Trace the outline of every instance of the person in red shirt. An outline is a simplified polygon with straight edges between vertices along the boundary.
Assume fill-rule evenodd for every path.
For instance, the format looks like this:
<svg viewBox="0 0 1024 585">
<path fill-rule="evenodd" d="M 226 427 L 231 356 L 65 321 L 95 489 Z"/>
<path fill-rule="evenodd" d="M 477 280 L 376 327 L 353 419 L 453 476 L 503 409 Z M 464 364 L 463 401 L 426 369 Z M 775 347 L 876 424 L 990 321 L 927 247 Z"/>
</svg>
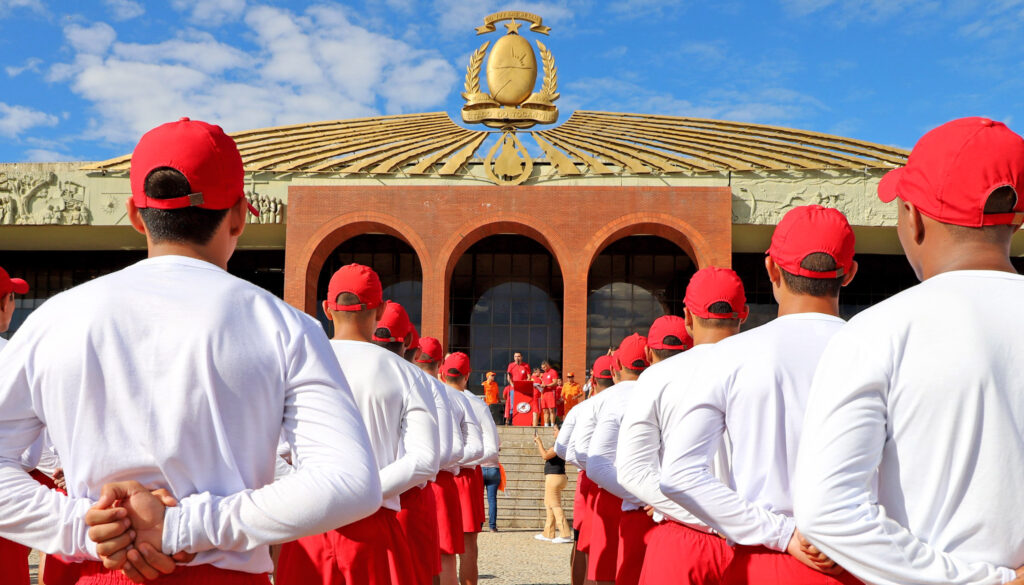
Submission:
<svg viewBox="0 0 1024 585">
<path fill-rule="evenodd" d="M 553 426 L 555 423 L 555 416 L 557 388 L 559 386 L 560 378 L 559 372 L 552 367 L 549 360 L 545 360 L 541 365 L 542 373 L 540 385 L 542 389 L 540 404 L 543 414 L 543 426 Z"/>
<path fill-rule="evenodd" d="M 530 365 L 524 361 L 521 352 L 515 352 L 513 356 L 513 362 L 508 364 L 506 377 L 508 394 L 506 400 L 506 411 L 508 420 L 508 424 L 511 424 L 515 413 L 513 409 L 515 408 L 514 382 L 519 381 L 526 381 L 530 380 L 531 370 Z M 534 414 L 534 426 L 536 426 L 536 411 Z"/>
</svg>

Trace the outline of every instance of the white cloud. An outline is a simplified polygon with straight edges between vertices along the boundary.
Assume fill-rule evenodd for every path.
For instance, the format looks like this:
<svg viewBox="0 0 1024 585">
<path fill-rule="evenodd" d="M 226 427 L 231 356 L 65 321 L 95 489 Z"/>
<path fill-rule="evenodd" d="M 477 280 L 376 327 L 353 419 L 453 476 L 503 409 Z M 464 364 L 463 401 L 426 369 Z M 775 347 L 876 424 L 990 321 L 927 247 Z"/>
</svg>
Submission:
<svg viewBox="0 0 1024 585">
<path fill-rule="evenodd" d="M 584 3 L 573 0 L 549 1 L 521 1 L 501 2 L 497 0 L 479 0 L 472 2 L 461 0 L 434 0 L 434 9 L 438 16 L 440 29 L 447 33 L 466 34 L 482 24 L 485 17 L 497 11 L 514 10 L 529 12 L 541 17 L 545 25 L 565 23 L 572 20 L 578 9 L 585 9 Z"/>
<path fill-rule="evenodd" d="M 39 13 L 45 13 L 45 8 L 41 0 L 0 0 L 0 17 L 11 11 L 18 8 L 26 8 Z"/>
<path fill-rule="evenodd" d="M 916 16 L 939 14 L 944 8 L 938 0 L 780 0 L 783 7 L 793 15 L 802 17 L 821 12 L 828 12 L 832 18 L 832 23 L 843 27 L 852 21 L 875 22 L 888 20 L 897 16 L 911 15 Z"/>
<path fill-rule="evenodd" d="M 145 13 L 145 9 L 142 4 L 133 0 L 103 0 L 114 19 L 118 21 L 123 21 L 132 19 L 140 16 Z"/>
<path fill-rule="evenodd" d="M 39 72 L 39 67 L 43 62 L 41 59 L 32 57 L 26 60 L 24 64 L 18 67 L 14 66 L 9 66 L 5 67 L 5 72 L 11 77 L 15 77 L 26 71 Z"/>
<path fill-rule="evenodd" d="M 68 84 L 73 91 L 93 105 L 86 136 L 124 144 L 133 143 L 141 133 L 162 122 L 185 115 L 218 123 L 230 132 L 284 124 L 426 110 L 443 105 L 449 93 L 458 87 L 459 74 L 437 51 L 419 49 L 399 40 L 352 23 L 344 6 L 328 5 L 313 7 L 300 14 L 274 7 L 258 6 L 248 8 L 241 22 L 248 30 L 249 47 L 227 45 L 210 33 L 187 29 L 174 38 L 148 43 L 84 42 L 83 27 L 65 29 L 66 38 L 76 53 L 72 62 L 51 66 L 47 79 Z"/>
<path fill-rule="evenodd" d="M 198 25 L 213 27 L 217 27 L 226 22 L 236 20 L 241 17 L 245 10 L 246 6 L 245 0 L 172 0 L 172 5 L 176 10 L 189 12 L 189 17 L 192 22 Z"/>
<path fill-rule="evenodd" d="M 0 102 L 0 136 L 11 138 L 16 138 L 25 130 L 39 126 L 55 126 L 58 122 L 58 118 L 50 114 L 24 106 L 10 105 Z"/>
<path fill-rule="evenodd" d="M 26 149 L 22 162 L 55 162 L 78 161 L 83 160 L 79 157 L 58 151 L 46 149 Z"/>
<path fill-rule="evenodd" d="M 85 26 L 77 24 L 70 24 L 64 28 L 64 34 L 72 48 L 81 53 L 93 55 L 100 55 L 106 52 L 116 38 L 116 31 L 109 25 L 101 21 L 91 26 Z"/>
</svg>

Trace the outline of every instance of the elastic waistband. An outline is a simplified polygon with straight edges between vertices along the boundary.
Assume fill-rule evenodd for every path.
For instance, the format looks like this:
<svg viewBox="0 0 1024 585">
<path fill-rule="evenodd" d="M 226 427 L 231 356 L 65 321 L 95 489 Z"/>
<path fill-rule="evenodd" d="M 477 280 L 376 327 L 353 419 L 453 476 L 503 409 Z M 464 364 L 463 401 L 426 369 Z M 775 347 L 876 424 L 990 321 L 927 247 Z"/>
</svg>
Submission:
<svg viewBox="0 0 1024 585">
<path fill-rule="evenodd" d="M 269 576 L 264 573 L 256 574 L 218 568 L 211 565 L 197 565 L 195 566 L 179 566 L 171 575 L 164 575 L 150 583 L 158 585 L 269 585 Z M 102 562 L 88 561 L 79 565 L 79 585 L 129 585 L 134 583 L 119 571 L 110 571 L 103 567 Z"/>
<path fill-rule="evenodd" d="M 724 536 L 716 532 L 712 528 L 702 525 L 696 525 L 682 522 L 666 517 L 664 522 L 674 524 L 693 531 L 724 539 Z"/>
</svg>

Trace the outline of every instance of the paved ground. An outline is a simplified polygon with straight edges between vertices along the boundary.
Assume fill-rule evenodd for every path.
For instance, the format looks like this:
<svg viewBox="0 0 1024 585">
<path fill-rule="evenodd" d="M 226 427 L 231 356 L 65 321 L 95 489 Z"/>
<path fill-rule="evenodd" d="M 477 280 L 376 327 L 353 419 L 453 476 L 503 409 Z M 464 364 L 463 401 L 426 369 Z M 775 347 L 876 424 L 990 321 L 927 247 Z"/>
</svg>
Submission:
<svg viewBox="0 0 1024 585">
<path fill-rule="evenodd" d="M 479 536 L 480 552 L 480 585 L 567 585 L 569 581 L 569 557 L 572 544 L 556 544 L 538 541 L 533 538 L 535 531 L 513 531 L 515 532 L 483 533 Z M 33 585 L 37 583 L 35 573 L 37 557 L 34 552 L 30 558 Z"/>
</svg>

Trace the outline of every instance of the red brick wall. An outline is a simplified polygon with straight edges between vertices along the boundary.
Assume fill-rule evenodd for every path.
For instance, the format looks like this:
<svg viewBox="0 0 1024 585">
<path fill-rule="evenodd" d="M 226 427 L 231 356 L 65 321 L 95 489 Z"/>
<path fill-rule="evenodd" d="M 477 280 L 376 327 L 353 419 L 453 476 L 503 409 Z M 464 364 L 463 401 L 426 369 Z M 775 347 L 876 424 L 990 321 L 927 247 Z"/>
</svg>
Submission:
<svg viewBox="0 0 1024 585">
<path fill-rule="evenodd" d="M 534 238 L 552 253 L 562 270 L 564 285 L 563 329 L 563 368 L 567 371 L 585 370 L 588 271 L 593 260 L 608 244 L 630 235 L 658 235 L 676 243 L 701 266 L 731 266 L 731 190 L 727 187 L 498 187 L 428 186 L 332 187 L 293 186 L 289 188 L 285 273 L 285 301 L 314 315 L 316 309 L 316 283 L 325 259 L 345 240 L 364 233 L 387 233 L 406 241 L 418 255 L 424 276 L 422 334 L 447 342 L 449 311 L 447 300 L 450 277 L 458 258 L 475 242 L 493 234 L 514 233 Z"/>
</svg>

